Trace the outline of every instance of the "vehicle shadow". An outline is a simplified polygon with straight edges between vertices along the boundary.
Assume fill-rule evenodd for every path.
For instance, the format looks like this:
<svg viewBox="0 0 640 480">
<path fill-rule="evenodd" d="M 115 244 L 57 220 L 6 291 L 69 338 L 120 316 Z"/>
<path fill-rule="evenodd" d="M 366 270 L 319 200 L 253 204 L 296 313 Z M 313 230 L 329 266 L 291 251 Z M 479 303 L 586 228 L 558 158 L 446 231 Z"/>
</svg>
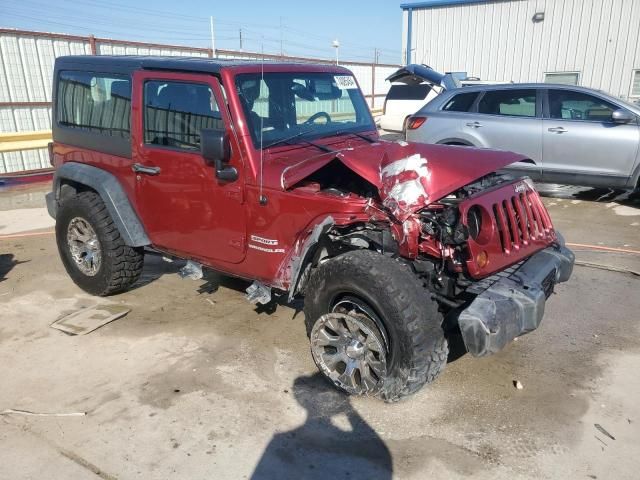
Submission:
<svg viewBox="0 0 640 480">
<path fill-rule="evenodd" d="M 329 386 L 320 373 L 309 376 L 298 377 L 293 383 L 293 394 L 298 403 L 306 410 L 307 417 L 303 425 L 290 431 L 275 434 L 263 453 L 251 477 L 252 480 L 279 479 L 321 479 L 346 478 L 391 479 L 393 471 L 392 455 L 382 439 L 368 423 L 354 409 L 348 396 Z M 336 417 L 346 417 L 347 429 L 342 429 L 334 424 Z"/>
<path fill-rule="evenodd" d="M 208 269 L 203 269 L 203 276 L 204 283 L 198 288 L 198 292 L 211 294 L 216 292 L 221 286 L 244 294 L 247 288 L 251 285 L 250 281 L 224 275 Z M 293 319 L 302 311 L 303 303 L 302 299 L 296 298 L 291 301 L 288 300 L 288 295 L 272 292 L 272 300 L 266 304 L 259 304 L 255 305 L 255 313 L 270 315 L 276 312 L 277 308 L 280 306 L 288 307 L 294 310 Z"/>
<path fill-rule="evenodd" d="M 554 184 L 537 183 L 536 188 L 543 197 L 563 199 L 588 201 L 608 203 L 612 202 L 631 207 L 640 208 L 640 192 L 610 188 L 596 188 L 575 186 Z"/>
<path fill-rule="evenodd" d="M 144 264 L 142 272 L 137 282 L 128 289 L 131 290 L 135 290 L 150 284 L 164 275 L 169 274 L 177 274 L 186 262 L 181 260 L 176 260 L 169 262 L 165 261 L 159 253 L 146 251 L 144 258 Z"/>
<path fill-rule="evenodd" d="M 152 283 L 164 275 L 174 275 L 179 274 L 181 269 L 186 265 L 187 261 L 179 259 L 165 260 L 162 254 L 152 251 L 145 252 L 143 271 L 139 279 L 129 290 L 136 290 Z M 214 294 L 221 286 L 244 294 L 252 282 L 223 274 L 203 267 L 202 283 L 196 287 L 199 294 Z M 289 302 L 286 295 L 278 295 L 274 293 L 271 302 L 265 305 L 255 305 L 255 313 L 271 315 L 277 310 L 278 306 L 285 306 L 294 309 L 294 318 L 302 309 L 303 302 L 300 298 Z"/>
<path fill-rule="evenodd" d="M 0 282 L 6 280 L 7 275 L 15 266 L 19 264 L 28 262 L 30 260 L 23 261 L 19 261 L 15 260 L 14 254 L 0 254 Z"/>
</svg>

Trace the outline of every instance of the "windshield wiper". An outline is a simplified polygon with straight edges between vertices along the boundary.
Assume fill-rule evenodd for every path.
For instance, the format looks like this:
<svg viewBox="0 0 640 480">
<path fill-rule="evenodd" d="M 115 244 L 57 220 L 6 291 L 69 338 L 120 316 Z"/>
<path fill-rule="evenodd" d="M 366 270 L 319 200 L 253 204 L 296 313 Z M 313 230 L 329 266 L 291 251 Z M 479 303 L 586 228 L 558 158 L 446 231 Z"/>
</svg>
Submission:
<svg viewBox="0 0 640 480">
<path fill-rule="evenodd" d="M 358 137 L 369 142 L 370 143 L 374 143 L 377 141 L 365 135 L 356 132 L 345 130 L 341 131 L 339 131 L 334 133 L 334 135 L 339 135 L 350 134 Z"/>
<path fill-rule="evenodd" d="M 307 133 L 310 133 L 310 130 L 304 130 L 292 136 L 282 139 L 276 140 L 262 147 L 264 149 L 280 144 L 291 144 L 292 140 L 300 137 Z M 302 139 L 302 141 L 309 145 L 313 146 L 325 152 L 334 152 L 336 151 L 326 146 L 315 143 L 305 139 Z"/>
<path fill-rule="evenodd" d="M 310 132 L 310 130 L 307 130 L 299 132 L 298 133 L 289 137 L 287 137 L 273 141 L 272 142 L 265 145 L 262 145 L 262 149 L 270 148 L 271 147 L 280 144 L 285 144 L 290 142 L 290 141 L 302 136 L 303 135 Z"/>
<path fill-rule="evenodd" d="M 305 139 L 302 140 L 302 141 L 321 150 L 325 152 L 335 152 L 333 153 L 337 152 L 331 148 L 327 146 L 315 143 Z"/>
</svg>

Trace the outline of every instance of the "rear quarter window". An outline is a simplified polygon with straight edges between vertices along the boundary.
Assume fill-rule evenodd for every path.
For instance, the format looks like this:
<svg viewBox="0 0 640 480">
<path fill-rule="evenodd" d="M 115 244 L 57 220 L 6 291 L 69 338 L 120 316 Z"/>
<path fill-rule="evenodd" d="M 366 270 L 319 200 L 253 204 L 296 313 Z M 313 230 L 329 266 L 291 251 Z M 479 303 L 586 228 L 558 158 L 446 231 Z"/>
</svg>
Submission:
<svg viewBox="0 0 640 480">
<path fill-rule="evenodd" d="M 392 85 L 386 96 L 386 100 L 425 100 L 432 87 L 428 84 L 419 84 L 417 85 Z"/>
<path fill-rule="evenodd" d="M 469 92 L 467 93 L 462 93 L 458 94 L 453 97 L 444 105 L 442 109 L 446 111 L 463 112 L 468 112 L 471 108 L 474 102 L 478 95 L 478 92 Z"/>
<path fill-rule="evenodd" d="M 108 136 L 128 139 L 130 135 L 131 97 L 131 83 L 128 77 L 88 72 L 62 71 L 59 75 L 57 90 L 57 125 Z"/>
</svg>

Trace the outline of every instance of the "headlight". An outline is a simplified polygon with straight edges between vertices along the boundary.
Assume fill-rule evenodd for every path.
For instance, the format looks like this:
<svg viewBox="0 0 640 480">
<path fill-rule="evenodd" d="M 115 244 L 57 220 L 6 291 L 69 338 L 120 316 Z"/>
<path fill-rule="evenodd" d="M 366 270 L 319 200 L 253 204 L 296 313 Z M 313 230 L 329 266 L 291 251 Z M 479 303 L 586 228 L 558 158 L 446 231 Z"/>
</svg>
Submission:
<svg viewBox="0 0 640 480">
<path fill-rule="evenodd" d="M 481 232 L 482 226 L 482 212 L 478 206 L 472 206 L 467 213 L 467 226 L 469 233 L 470 237 L 474 240 L 478 238 Z"/>
</svg>

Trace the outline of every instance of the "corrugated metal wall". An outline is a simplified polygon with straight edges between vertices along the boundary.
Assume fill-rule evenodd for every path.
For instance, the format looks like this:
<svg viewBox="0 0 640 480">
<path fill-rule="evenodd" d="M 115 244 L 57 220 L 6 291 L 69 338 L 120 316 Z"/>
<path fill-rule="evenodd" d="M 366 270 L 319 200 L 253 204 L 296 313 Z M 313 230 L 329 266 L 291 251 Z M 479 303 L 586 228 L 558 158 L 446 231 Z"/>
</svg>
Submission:
<svg viewBox="0 0 640 480">
<path fill-rule="evenodd" d="M 440 71 L 465 71 L 482 79 L 521 82 L 543 82 L 545 72 L 579 72 L 579 85 L 603 90 L 623 98 L 629 98 L 634 69 L 640 69 L 640 0 L 503 0 L 480 3 L 416 9 L 412 13 L 412 62 L 425 63 Z M 403 48 L 406 53 L 406 40 L 408 11 L 403 11 Z M 532 19 L 536 12 L 544 12 L 544 20 L 536 23 Z"/>
<path fill-rule="evenodd" d="M 14 132 L 40 130 L 49 130 L 51 126 L 51 88 L 54 59 L 59 56 L 84 54 L 119 55 L 210 56 L 208 49 L 146 44 L 134 42 L 55 34 L 0 29 L 0 132 Z M 398 67 L 391 65 L 376 65 L 346 62 L 342 64 L 353 71 L 363 91 L 368 97 L 370 105 L 379 108 L 389 87 L 388 83 L 383 80 Z M 45 149 L 0 154 L 0 173 L 16 172 L 49 167 L 48 155 Z M 217 55 L 224 58 L 260 58 L 254 54 L 219 50 Z M 327 61 L 318 59 L 291 57 L 296 61 Z M 373 92 L 372 83 L 376 84 Z M 291 59 L 285 56 L 283 60 Z"/>
</svg>

